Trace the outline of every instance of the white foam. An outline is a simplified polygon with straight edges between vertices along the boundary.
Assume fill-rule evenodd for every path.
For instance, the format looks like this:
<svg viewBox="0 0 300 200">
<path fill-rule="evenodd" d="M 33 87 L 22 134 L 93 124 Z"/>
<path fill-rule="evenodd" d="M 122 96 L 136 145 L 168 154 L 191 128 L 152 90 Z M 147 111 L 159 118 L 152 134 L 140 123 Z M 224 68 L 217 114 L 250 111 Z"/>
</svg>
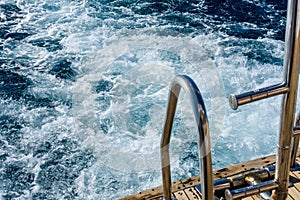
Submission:
<svg viewBox="0 0 300 200">
<path fill-rule="evenodd" d="M 160 37 L 148 35 L 137 35 L 129 37 L 113 39 L 102 49 L 94 53 L 95 58 L 91 59 L 91 63 L 84 69 L 85 73 L 77 82 L 74 88 L 74 93 L 73 102 L 78 102 L 73 108 L 76 118 L 92 129 L 91 134 L 86 141 L 87 147 L 93 147 L 95 153 L 104 164 L 114 169 L 121 171 L 140 171 L 159 170 L 160 166 L 159 151 L 159 142 L 162 130 L 168 93 L 168 88 L 172 78 L 177 74 L 188 74 L 196 80 L 206 95 L 207 105 L 217 108 L 215 112 L 224 113 L 224 107 L 220 104 L 223 99 L 222 96 L 222 84 L 212 61 L 206 60 L 205 48 L 196 41 L 191 38 L 169 37 Z M 97 113 L 99 119 L 109 118 L 112 122 L 110 129 L 110 133 L 115 138 L 111 139 L 109 135 L 103 133 L 98 126 L 94 126 L 96 119 L 93 119 L 95 110 L 95 94 L 92 90 L 92 84 L 104 78 L 108 72 L 121 71 L 116 67 L 122 67 L 125 66 L 119 81 L 114 87 L 112 91 L 108 93 L 112 99 L 109 109 L 103 113 Z M 145 100 L 153 104 L 147 112 L 152 117 L 145 127 L 136 127 L 137 129 L 131 127 L 135 122 L 128 123 L 131 119 L 130 112 L 137 107 L 141 106 Z M 122 56 L 127 56 L 129 52 L 134 54 L 139 59 L 138 63 L 123 63 Z M 214 126 L 214 119 L 212 119 L 212 130 L 217 130 L 222 127 L 222 118 L 218 118 L 218 124 Z M 145 88 L 143 94 L 133 97 L 133 93 L 140 88 Z M 185 103 L 181 103 L 182 108 L 178 107 L 182 113 L 189 109 Z M 183 134 L 177 137 L 183 137 L 190 134 L 186 129 Z M 188 119 L 182 125 L 190 127 Z M 143 52 L 147 54 L 147 58 L 143 55 L 138 52 Z M 182 142 L 181 139 L 176 142 L 180 146 Z M 162 57 L 161 51 L 164 56 L 172 56 L 168 58 Z M 178 58 L 181 60 L 172 60 L 172 57 Z M 215 89 L 207 89 L 208 85 Z M 115 61 L 118 66 L 113 67 Z M 176 155 L 174 160 L 178 159 L 178 155 Z M 219 101 L 214 102 L 214 99 L 219 99 Z M 196 139 L 195 135 L 194 138 L 188 141 Z"/>
<path fill-rule="evenodd" d="M 281 80 L 281 68 L 276 65 L 252 61 L 253 67 L 249 69 L 249 58 L 242 53 L 252 51 L 243 39 L 231 37 L 225 38 L 218 34 L 200 35 L 193 37 L 183 36 L 175 31 L 166 30 L 170 25 L 160 28 L 154 25 L 160 20 L 156 17 L 140 16 L 117 21 L 110 18 L 103 20 L 91 17 L 92 8 L 85 8 L 87 1 L 66 2 L 62 1 L 49 1 L 45 3 L 29 0 L 18 0 L 17 5 L 27 12 L 17 29 L 28 28 L 38 32 L 25 40 L 29 41 L 46 38 L 64 38 L 59 42 L 64 48 L 54 53 L 48 52 L 43 48 L 36 47 L 22 42 L 14 48 L 7 48 L 8 54 L 13 52 L 23 56 L 29 55 L 34 67 L 31 71 L 24 73 L 34 81 L 35 85 L 28 89 L 29 93 L 42 98 L 57 98 L 67 99 L 72 95 L 72 110 L 67 106 L 57 106 L 50 115 L 46 108 L 36 108 L 29 110 L 20 102 L 0 104 L 4 113 L 20 116 L 29 125 L 22 129 L 26 136 L 23 142 L 26 144 L 39 143 L 53 137 L 75 139 L 85 149 L 92 149 L 96 160 L 92 166 L 82 171 L 76 182 L 78 186 L 78 195 L 84 199 L 113 199 L 161 184 L 159 148 L 166 107 L 170 81 L 177 73 L 187 74 L 194 79 L 202 92 L 207 107 L 211 130 L 214 159 L 214 166 L 217 168 L 250 159 L 272 151 L 272 146 L 277 137 L 279 99 L 261 101 L 252 105 L 240 107 L 238 111 L 231 111 L 226 100 L 228 93 L 238 93 L 276 83 Z M 196 152 L 197 147 L 190 150 L 190 144 L 196 139 L 195 126 L 189 105 L 185 103 L 184 95 L 180 98 L 176 120 L 176 126 L 171 140 L 172 166 L 176 169 L 173 178 L 176 179 L 193 174 L 186 171 L 197 166 L 199 162 L 183 163 L 179 160 L 184 153 Z M 71 89 L 69 83 L 58 80 L 53 76 L 38 72 L 46 68 L 43 64 L 64 55 L 73 55 L 76 59 L 72 66 L 78 70 L 78 78 Z M 280 59 L 283 55 L 283 42 L 267 39 L 258 39 L 269 54 Z M 133 122 L 129 113 L 137 109 L 142 109 L 145 102 L 155 103 L 146 109 L 149 119 L 144 127 Z M 132 19 L 151 28 L 131 31 L 109 27 L 110 24 L 120 24 L 133 23 Z M 94 87 L 100 79 L 108 80 L 114 82 L 114 88 L 106 94 L 95 92 Z M 104 112 L 100 110 L 97 98 L 101 95 L 110 98 L 110 104 Z M 99 128 L 99 120 L 110 119 L 111 123 L 107 134 Z M 112 79 L 108 72 L 113 72 L 123 66 L 124 73 Z M 34 168 L 35 175 L 39 173 L 39 165 L 43 162 L 42 158 L 31 163 L 38 162 Z M 125 58 L 135 54 L 139 60 L 127 62 Z M 134 15 L 130 9 L 121 7 L 122 12 Z M 224 46 L 222 42 L 233 42 L 233 45 Z M 36 185 L 32 193 L 38 192 L 40 186 Z M 121 187 L 123 191 L 116 192 L 115 187 Z M 49 5 L 54 6 L 52 11 L 47 10 Z M 143 92 L 136 94 L 135 91 L 141 88 Z M 259 137 L 264 137 L 263 141 L 255 139 Z M 24 155 L 13 155 L 12 157 L 21 157 Z M 45 25 L 49 25 L 44 32 Z M 260 78 L 262 74 L 267 77 Z M 238 43 L 244 42 L 244 46 Z M 243 24 L 249 26 L 253 24 Z"/>
</svg>

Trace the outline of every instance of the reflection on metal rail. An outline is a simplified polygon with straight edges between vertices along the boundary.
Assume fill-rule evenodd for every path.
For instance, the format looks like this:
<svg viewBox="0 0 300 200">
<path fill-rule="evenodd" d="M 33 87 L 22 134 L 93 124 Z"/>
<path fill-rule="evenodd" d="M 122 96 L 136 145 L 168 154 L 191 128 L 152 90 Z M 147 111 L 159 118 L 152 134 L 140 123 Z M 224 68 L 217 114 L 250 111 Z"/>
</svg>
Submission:
<svg viewBox="0 0 300 200">
<path fill-rule="evenodd" d="M 288 92 L 289 90 L 289 88 L 285 85 L 287 84 L 283 82 L 283 83 L 278 84 L 263 88 L 248 92 L 242 94 L 236 95 L 231 94 L 229 97 L 229 102 L 232 109 L 236 110 L 238 107 L 239 106 L 246 104 L 263 99 L 275 96 L 280 94 L 284 94 Z"/>
<path fill-rule="evenodd" d="M 261 193 L 265 193 L 266 192 L 274 189 L 278 187 L 278 185 L 274 180 L 270 180 L 270 181 L 261 182 L 251 185 L 250 186 L 234 190 L 226 190 L 225 195 L 226 200 L 231 200 L 244 198 L 250 196 Z"/>
<path fill-rule="evenodd" d="M 177 103 L 181 88 L 186 92 L 191 104 L 193 111 L 198 130 L 198 141 L 199 155 L 201 170 L 201 174 L 202 196 L 204 200 L 214 200 L 213 187 L 212 164 L 210 146 L 210 139 L 208 121 L 205 106 L 200 92 L 195 83 L 187 76 L 180 75 L 175 77 L 171 85 L 171 89 L 170 93 L 166 119 L 161 144 L 161 156 L 162 170 L 163 188 L 164 196 L 165 200 L 171 200 L 171 177 L 170 166 L 169 147 L 170 139 L 174 117 L 176 110 Z"/>
<path fill-rule="evenodd" d="M 280 94 L 284 94 L 282 102 L 281 124 L 280 129 L 279 142 L 277 146 L 278 147 L 276 168 L 275 181 L 278 185 L 278 187 L 273 195 L 273 199 L 281 200 L 286 199 L 288 188 L 289 180 L 288 178 L 290 169 L 291 157 L 291 148 L 292 138 L 294 134 L 294 122 L 298 84 L 298 75 L 300 55 L 300 0 L 288 0 L 288 11 L 286 29 L 286 40 L 284 64 L 285 71 L 283 83 L 258 90 L 238 95 L 230 95 L 229 100 L 230 104 L 233 109 L 237 109 L 239 105 L 245 104 Z M 294 148 L 298 149 L 299 138 L 297 135 L 294 140 Z"/>
</svg>

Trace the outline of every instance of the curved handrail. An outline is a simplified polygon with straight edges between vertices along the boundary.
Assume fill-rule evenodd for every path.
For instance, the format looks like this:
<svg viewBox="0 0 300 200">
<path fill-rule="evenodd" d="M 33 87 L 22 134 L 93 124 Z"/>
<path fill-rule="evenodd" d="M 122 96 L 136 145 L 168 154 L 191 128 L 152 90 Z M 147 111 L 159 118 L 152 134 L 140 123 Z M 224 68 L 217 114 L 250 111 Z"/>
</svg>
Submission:
<svg viewBox="0 0 300 200">
<path fill-rule="evenodd" d="M 198 131 L 198 139 L 199 157 L 201 169 L 201 182 L 202 198 L 205 200 L 214 200 L 213 187 L 212 164 L 210 145 L 210 136 L 209 131 L 208 120 L 204 103 L 200 92 L 193 80 L 187 76 L 183 75 L 177 75 L 173 80 L 171 84 L 171 90 L 169 96 L 169 100 L 166 119 L 164 129 L 164 133 L 162 137 L 161 144 L 161 158 L 162 170 L 163 188 L 164 196 L 165 200 L 171 200 L 171 177 L 170 166 L 169 147 L 170 139 L 174 117 L 176 109 L 178 98 L 181 88 L 183 88 L 187 94 L 192 106 L 195 120 L 197 125 Z"/>
</svg>

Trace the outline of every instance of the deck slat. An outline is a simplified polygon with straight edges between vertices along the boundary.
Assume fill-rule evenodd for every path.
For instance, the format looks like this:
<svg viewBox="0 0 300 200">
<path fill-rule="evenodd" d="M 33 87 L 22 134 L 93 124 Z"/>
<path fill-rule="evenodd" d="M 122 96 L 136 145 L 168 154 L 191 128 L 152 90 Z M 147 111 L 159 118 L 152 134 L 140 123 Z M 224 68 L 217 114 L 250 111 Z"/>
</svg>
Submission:
<svg viewBox="0 0 300 200">
<path fill-rule="evenodd" d="M 261 200 L 257 195 L 253 195 L 255 196 L 252 196 L 253 200 Z"/>
<path fill-rule="evenodd" d="M 292 184 L 293 182 L 293 186 L 289 188 L 289 196 L 289 197 L 291 197 L 286 199 L 295 200 L 299 200 L 300 198 L 300 178 L 299 171 L 295 172 L 291 172 L 290 175 L 290 180 Z"/>
<path fill-rule="evenodd" d="M 190 200 L 200 200 L 202 199 L 199 193 L 194 187 L 190 187 L 190 188 L 184 190 Z"/>
<path fill-rule="evenodd" d="M 298 191 L 299 193 L 300 189 L 300 179 L 299 172 L 291 172 L 290 175 L 290 182 L 293 183 L 293 187 L 295 187 Z"/>
<path fill-rule="evenodd" d="M 297 198 L 295 199 L 296 196 L 299 196 L 299 192 L 295 187 L 291 187 L 291 189 L 290 187 L 288 191 L 290 198 L 291 196 L 293 200 L 297 200 L 300 198 Z"/>
<path fill-rule="evenodd" d="M 288 195 L 286 200 L 294 200 L 296 199 L 292 198 L 292 196 L 290 194 Z"/>
<path fill-rule="evenodd" d="M 218 179 L 232 176 L 236 174 L 264 166 L 275 164 L 275 155 L 271 155 L 273 156 L 269 156 L 238 164 L 225 168 L 218 170 L 213 172 L 214 179 Z M 195 186 L 200 184 L 200 180 L 199 176 L 194 176 L 182 180 L 173 182 L 172 185 L 172 189 L 173 193 L 178 200 L 195 200 L 199 199 L 201 200 L 201 196 Z M 125 197 L 120 200 L 159 200 L 162 195 L 162 186 L 160 186 L 126 197 Z M 290 180 L 293 185 L 289 189 L 289 194 L 287 198 L 289 200 L 300 200 L 300 171 L 295 171 L 290 173 Z M 261 199 L 257 196 L 250 196 L 252 197 L 243 198 L 243 200 L 257 200 Z M 298 151 L 298 155 L 297 160 L 300 164 L 299 153 Z"/>
<path fill-rule="evenodd" d="M 296 200 L 294 199 L 293 199 L 289 194 L 286 200 Z"/>
<path fill-rule="evenodd" d="M 251 197 L 245 197 L 247 198 L 243 198 L 243 200 L 253 200 L 253 198 Z"/>
<path fill-rule="evenodd" d="M 177 200 L 190 200 L 184 191 L 177 191 L 179 192 L 175 192 L 174 195 Z"/>
</svg>

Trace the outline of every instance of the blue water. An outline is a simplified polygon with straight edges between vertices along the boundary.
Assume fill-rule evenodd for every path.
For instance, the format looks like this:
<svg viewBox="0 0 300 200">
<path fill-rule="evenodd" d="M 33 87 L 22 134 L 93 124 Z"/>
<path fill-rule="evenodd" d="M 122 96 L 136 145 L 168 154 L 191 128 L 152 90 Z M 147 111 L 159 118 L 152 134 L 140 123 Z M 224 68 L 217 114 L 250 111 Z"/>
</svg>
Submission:
<svg viewBox="0 0 300 200">
<path fill-rule="evenodd" d="M 214 169 L 276 152 L 281 97 L 276 97 L 240 107 L 238 111 L 230 110 L 226 98 L 231 92 L 236 94 L 277 83 L 282 80 L 286 13 L 286 1 L 267 0 L 200 1 L 164 0 L 160 1 L 146 0 L 135 1 L 127 0 L 106 1 L 94 0 L 47 0 L 43 1 L 25 0 L 2 0 L 0 4 L 0 148 L 0 199 L 115 199 L 161 184 L 159 146 L 166 109 L 169 83 L 176 74 L 187 74 L 194 79 L 202 92 L 209 116 Z M 184 94 L 180 99 L 178 110 L 176 115 L 171 147 L 173 180 L 199 173 L 195 128 L 189 106 L 184 102 Z"/>
</svg>

